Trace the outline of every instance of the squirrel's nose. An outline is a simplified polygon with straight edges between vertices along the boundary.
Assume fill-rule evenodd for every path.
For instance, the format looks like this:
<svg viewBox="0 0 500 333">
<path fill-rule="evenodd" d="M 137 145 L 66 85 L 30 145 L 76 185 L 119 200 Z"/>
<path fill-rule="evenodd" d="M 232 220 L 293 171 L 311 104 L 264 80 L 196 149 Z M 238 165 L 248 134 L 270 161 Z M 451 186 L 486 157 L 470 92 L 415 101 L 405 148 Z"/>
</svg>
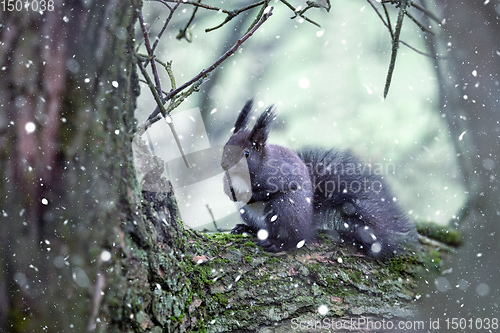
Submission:
<svg viewBox="0 0 500 333">
<path fill-rule="evenodd" d="M 230 153 L 229 153 L 225 150 L 222 155 L 221 163 L 220 163 L 223 170 L 226 171 L 231 168 L 234 164 L 233 160 L 232 162 L 232 157 Z"/>
<path fill-rule="evenodd" d="M 224 154 L 223 157 L 220 164 L 221 164 L 222 169 L 225 171 L 227 171 L 228 170 L 230 166 L 229 165 L 225 159 Z"/>
<path fill-rule="evenodd" d="M 226 171 L 236 164 L 237 163 L 239 159 L 238 158 L 240 154 L 241 156 L 242 149 L 241 147 L 235 146 L 226 145 L 223 150 L 222 154 L 221 163 L 221 167 Z"/>
</svg>

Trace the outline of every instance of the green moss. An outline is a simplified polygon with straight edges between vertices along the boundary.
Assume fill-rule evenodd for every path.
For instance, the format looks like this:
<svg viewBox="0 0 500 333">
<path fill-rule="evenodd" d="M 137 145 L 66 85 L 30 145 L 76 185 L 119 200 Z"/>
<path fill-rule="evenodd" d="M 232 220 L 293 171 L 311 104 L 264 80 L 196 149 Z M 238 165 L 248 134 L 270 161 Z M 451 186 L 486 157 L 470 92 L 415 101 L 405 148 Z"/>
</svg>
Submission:
<svg viewBox="0 0 500 333">
<path fill-rule="evenodd" d="M 360 283 L 361 282 L 362 274 L 360 271 L 351 271 L 349 274 L 349 276 L 353 282 L 358 283 Z"/>
<path fill-rule="evenodd" d="M 416 257 L 412 256 L 399 256 L 391 258 L 387 262 L 387 266 L 390 272 L 391 273 L 397 276 L 403 276 L 414 273 L 415 267 L 421 263 Z"/>
<path fill-rule="evenodd" d="M 228 299 L 224 297 L 223 296 L 221 293 L 215 293 L 212 298 L 216 301 L 221 305 L 224 307 L 226 307 L 229 303 Z"/>
<path fill-rule="evenodd" d="M 456 247 L 461 245 L 463 242 L 463 238 L 460 232 L 456 229 L 450 227 L 438 225 L 438 224 L 430 222 L 418 222 L 417 225 L 417 229 L 420 234 L 430 238 L 444 243 L 448 245 Z"/>
<path fill-rule="evenodd" d="M 251 263 L 252 261 L 252 257 L 250 256 L 245 256 L 244 261 L 245 259 L 245 263 Z"/>
</svg>

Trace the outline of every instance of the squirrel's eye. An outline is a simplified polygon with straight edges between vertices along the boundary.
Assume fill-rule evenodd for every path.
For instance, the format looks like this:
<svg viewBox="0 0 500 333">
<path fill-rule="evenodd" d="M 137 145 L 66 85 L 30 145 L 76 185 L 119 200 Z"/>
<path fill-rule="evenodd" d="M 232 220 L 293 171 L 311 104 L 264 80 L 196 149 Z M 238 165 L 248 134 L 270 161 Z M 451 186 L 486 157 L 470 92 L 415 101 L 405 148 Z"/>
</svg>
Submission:
<svg viewBox="0 0 500 333">
<path fill-rule="evenodd" d="M 249 151 L 245 150 L 244 152 L 244 156 L 247 158 L 248 158 L 250 154 Z"/>
</svg>

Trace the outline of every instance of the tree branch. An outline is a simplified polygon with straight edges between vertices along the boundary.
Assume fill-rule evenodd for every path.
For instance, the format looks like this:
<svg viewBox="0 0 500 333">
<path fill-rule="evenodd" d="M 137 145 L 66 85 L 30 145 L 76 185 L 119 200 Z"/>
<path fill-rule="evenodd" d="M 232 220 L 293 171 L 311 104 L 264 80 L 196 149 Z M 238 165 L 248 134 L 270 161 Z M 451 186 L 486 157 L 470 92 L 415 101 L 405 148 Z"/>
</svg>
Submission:
<svg viewBox="0 0 500 333">
<path fill-rule="evenodd" d="M 176 131 L 172 120 L 170 116 L 165 108 L 162 100 L 160 96 L 156 90 L 153 84 L 142 63 L 140 58 L 138 58 L 137 64 L 146 80 L 148 84 L 158 106 L 161 113 L 165 119 L 166 122 L 169 126 L 173 135 L 179 150 L 183 159 L 185 163 L 189 169 L 190 165 L 188 161 L 183 148 L 181 144 L 180 139 Z M 151 126 L 152 122 L 151 124 L 147 127 Z"/>
<path fill-rule="evenodd" d="M 141 11 L 138 16 L 142 31 L 143 31 L 144 39 L 146 48 L 148 53 L 149 59 L 151 62 L 151 67 L 155 81 L 157 93 L 160 95 L 160 99 L 162 99 L 162 96 L 161 81 L 160 81 L 154 58 L 154 53 L 152 48 L 150 44 L 149 34 L 146 28 L 146 27 L 143 16 Z"/>
<path fill-rule="evenodd" d="M 287 1 L 285 0 L 279 0 L 295 13 L 295 16 L 291 17 L 292 19 L 296 17 L 296 16 L 300 16 L 302 18 L 306 21 L 320 28 L 322 27 L 319 24 L 305 16 L 304 14 L 303 16 L 303 12 L 297 11 L 297 9 Z"/>
<path fill-rule="evenodd" d="M 406 12 L 406 16 L 407 16 L 424 32 L 426 32 L 430 34 L 434 35 L 434 31 L 433 33 L 429 28 L 426 27 L 421 23 L 412 15 L 408 12 Z"/>
<path fill-rule="evenodd" d="M 173 16 L 173 14 L 179 6 L 181 4 L 182 0 L 178 0 L 175 6 L 172 9 L 166 2 L 165 4 L 170 10 L 169 16 L 168 17 L 166 21 L 156 39 L 153 45 L 152 50 L 154 52 L 163 34 L 171 20 Z"/>
<path fill-rule="evenodd" d="M 248 10 L 264 4 L 267 6 L 269 0 L 263 0 L 249 5 L 245 7 L 227 13 L 226 19 L 220 24 L 216 26 L 211 28 L 205 29 L 205 32 L 209 32 L 217 29 L 221 27 L 230 21 L 235 17 L 241 13 Z"/>
<path fill-rule="evenodd" d="M 401 31 L 403 20 L 405 16 L 408 3 L 409 0 L 401 0 L 399 12 L 395 30 L 394 35 L 392 42 L 392 51 L 390 63 L 385 85 L 384 92 L 384 99 L 387 96 L 391 81 L 393 72 L 394 70 L 397 53 L 399 46 L 399 39 Z"/>
<path fill-rule="evenodd" d="M 194 18 L 199 7 L 200 6 L 195 6 L 195 7 L 192 14 L 185 27 L 183 28 L 185 29 L 181 29 L 176 37 L 179 40 L 183 38 L 184 38 L 189 42 L 191 42 L 191 39 L 187 37 L 186 33 Z M 198 3 L 201 3 L 201 0 L 198 0 Z"/>
<path fill-rule="evenodd" d="M 248 38 L 252 36 L 255 32 L 272 14 L 273 7 L 270 7 L 268 11 L 264 13 L 264 14 L 257 24 L 251 29 L 242 37 L 228 50 L 211 65 L 202 71 L 197 75 L 179 87 L 170 91 L 164 98 L 164 102 L 168 101 L 174 97 L 182 91 L 196 82 L 208 75 L 224 61 L 232 55 Z M 147 121 L 155 119 L 160 111 L 160 106 L 159 104 L 150 116 L 149 116 Z M 163 103 L 162 105 L 164 110 Z"/>
</svg>

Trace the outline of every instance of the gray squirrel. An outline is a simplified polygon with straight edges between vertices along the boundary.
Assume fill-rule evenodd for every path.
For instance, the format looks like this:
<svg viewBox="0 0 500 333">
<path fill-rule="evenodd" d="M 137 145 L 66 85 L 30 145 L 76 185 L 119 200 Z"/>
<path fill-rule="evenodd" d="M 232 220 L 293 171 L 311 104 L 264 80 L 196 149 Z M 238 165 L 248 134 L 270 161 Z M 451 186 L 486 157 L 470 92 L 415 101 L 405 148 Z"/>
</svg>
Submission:
<svg viewBox="0 0 500 333">
<path fill-rule="evenodd" d="M 340 241 L 351 242 L 355 244 L 366 253 L 375 257 L 385 257 L 413 250 L 417 247 L 418 238 L 415 226 L 403 213 L 395 201 L 382 176 L 375 174 L 348 151 L 339 151 L 332 149 L 307 148 L 297 153 L 284 147 L 267 143 L 271 123 L 276 116 L 272 106 L 268 108 L 258 117 L 254 126 L 251 130 L 247 128 L 253 104 L 250 99 L 242 109 L 235 123 L 233 134 L 224 146 L 221 165 L 225 172 L 223 182 L 225 192 L 229 198 L 239 204 L 241 217 L 245 223 L 236 225 L 231 232 L 237 234 L 246 232 L 258 237 L 256 244 L 271 252 L 279 252 L 301 247 L 306 243 L 314 241 L 318 231 L 323 230 Z"/>
</svg>

